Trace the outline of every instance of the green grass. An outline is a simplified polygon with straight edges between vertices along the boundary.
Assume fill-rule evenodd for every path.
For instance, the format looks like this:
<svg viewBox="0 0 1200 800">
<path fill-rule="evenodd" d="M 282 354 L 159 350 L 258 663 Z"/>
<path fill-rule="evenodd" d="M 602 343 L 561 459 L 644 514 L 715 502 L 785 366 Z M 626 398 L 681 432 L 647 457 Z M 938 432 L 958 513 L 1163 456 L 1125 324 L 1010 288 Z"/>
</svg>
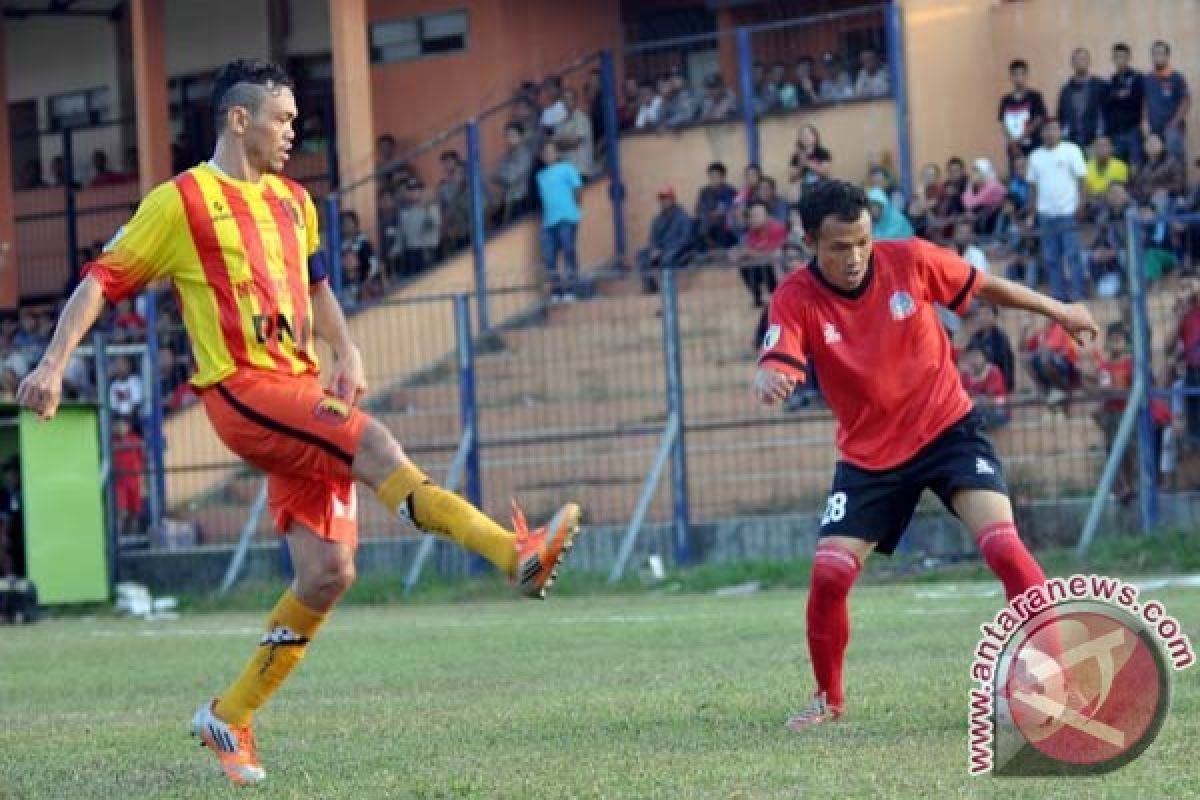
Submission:
<svg viewBox="0 0 1200 800">
<path fill-rule="evenodd" d="M 1200 684 L 1194 671 L 1177 675 L 1174 711 L 1154 746 L 1134 764 L 1108 776 L 1069 780 L 969 778 L 966 773 L 966 707 L 968 664 L 980 624 L 997 611 L 1000 598 L 923 599 L 920 585 L 862 586 L 851 599 L 854 631 L 848 662 L 850 713 L 843 723 L 802 736 L 790 735 L 780 724 L 812 691 L 803 632 L 804 592 L 782 589 L 734 599 L 701 594 L 558 597 L 544 604 L 517 601 L 349 607 L 338 612 L 312 647 L 307 661 L 259 719 L 260 749 L 271 776 L 266 786 L 247 794 L 226 788 L 212 758 L 184 734 L 195 705 L 233 676 L 254 643 L 262 612 L 187 613 L 178 621 L 151 623 L 102 617 L 55 617 L 35 627 L 0 629 L 0 798 L 474 798 L 947 798 L 951 797 L 1176 798 L 1200 796 L 1195 754 L 1200 731 Z M 1200 590 L 1153 593 L 1200 640 Z"/>
</svg>

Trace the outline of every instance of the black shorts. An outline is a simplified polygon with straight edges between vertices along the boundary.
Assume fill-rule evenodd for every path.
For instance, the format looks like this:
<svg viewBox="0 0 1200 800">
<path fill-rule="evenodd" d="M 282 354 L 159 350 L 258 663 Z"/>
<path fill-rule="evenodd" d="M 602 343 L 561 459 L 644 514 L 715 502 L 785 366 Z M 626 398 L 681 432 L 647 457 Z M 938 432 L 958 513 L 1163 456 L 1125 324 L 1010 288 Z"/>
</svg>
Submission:
<svg viewBox="0 0 1200 800">
<path fill-rule="evenodd" d="M 951 497 L 960 489 L 986 489 L 1008 494 L 1002 467 L 990 441 L 984 434 L 983 422 L 977 411 L 973 410 L 906 462 L 889 470 L 869 471 L 842 461 L 837 462 L 832 488 L 821 522 L 820 536 L 844 536 L 874 542 L 879 553 L 892 553 L 911 520 L 923 490 L 931 489 L 952 514 Z"/>
</svg>

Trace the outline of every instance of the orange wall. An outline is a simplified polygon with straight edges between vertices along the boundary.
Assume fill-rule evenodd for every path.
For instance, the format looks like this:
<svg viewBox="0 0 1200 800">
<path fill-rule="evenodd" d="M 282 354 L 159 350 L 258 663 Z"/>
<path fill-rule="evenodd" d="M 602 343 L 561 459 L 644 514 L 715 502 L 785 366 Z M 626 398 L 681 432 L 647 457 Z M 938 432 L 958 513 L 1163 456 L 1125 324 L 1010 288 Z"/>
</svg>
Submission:
<svg viewBox="0 0 1200 800">
<path fill-rule="evenodd" d="M 645 246 L 653 216 L 658 212 L 655 196 L 660 187 L 671 186 L 691 214 L 697 193 L 706 180 L 705 169 L 712 160 L 725 162 L 731 184 L 740 185 L 747 155 L 743 126 L 738 122 L 698 127 L 675 133 L 628 135 L 623 138 L 621 155 L 626 189 L 626 215 L 631 253 Z M 860 183 L 866 175 L 867 152 L 869 148 L 887 149 L 896 155 L 895 106 L 890 100 L 880 100 L 768 118 L 760 121 L 760 143 L 764 173 L 774 178 L 782 194 L 787 194 L 788 166 L 799 127 L 810 122 L 819 129 L 823 141 L 833 156 L 833 175 Z"/>
<path fill-rule="evenodd" d="M 523 80 L 541 78 L 578 58 L 620 42 L 619 10 L 617 0 L 589 0 L 585 2 L 562 2 L 547 0 L 369 0 L 368 19 L 372 21 L 405 18 L 442 10 L 466 8 L 469 12 L 467 49 L 463 52 L 371 66 L 375 107 L 374 115 L 376 132 L 390 132 L 397 137 L 401 152 L 471 117 L 481 110 L 510 98 Z"/>
<path fill-rule="evenodd" d="M 1200 39 L 1200 14 L 1195 3 L 1166 0 L 1034 0 L 1001 4 L 990 0 L 903 0 L 904 24 L 914 163 L 917 167 L 932 160 L 943 164 L 951 154 L 969 158 L 987 155 L 1003 171 L 1002 139 L 995 113 L 1001 95 L 1008 90 L 1007 63 L 1021 57 L 1030 63 L 1032 86 L 1042 91 L 1053 114 L 1059 90 L 1068 76 L 1071 49 L 1080 45 L 1091 50 L 1093 71 L 1106 78 L 1112 73 L 1110 50 L 1113 43 L 1124 40 L 1133 50 L 1135 67 L 1144 70 L 1149 64 L 1149 44 L 1161 37 L 1172 44 L 1174 66 L 1186 75 L 1194 90 L 1200 79 L 1200 49 L 1192 44 Z M 1200 153 L 1200 119 L 1194 109 L 1189 129 L 1189 153 Z"/>
</svg>

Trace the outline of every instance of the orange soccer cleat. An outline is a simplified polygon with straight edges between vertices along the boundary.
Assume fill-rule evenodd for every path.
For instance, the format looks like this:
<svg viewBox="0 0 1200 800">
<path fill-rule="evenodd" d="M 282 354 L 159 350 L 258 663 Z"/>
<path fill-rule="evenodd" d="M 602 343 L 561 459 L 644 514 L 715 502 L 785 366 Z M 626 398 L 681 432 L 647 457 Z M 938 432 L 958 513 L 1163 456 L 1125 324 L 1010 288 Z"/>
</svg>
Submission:
<svg viewBox="0 0 1200 800">
<path fill-rule="evenodd" d="M 523 512 L 513 499 L 512 504 L 512 519 L 516 537 L 517 559 L 516 581 L 520 592 L 527 597 L 543 598 L 556 579 L 559 564 L 572 546 L 580 525 L 581 511 L 576 503 L 567 503 L 553 516 L 548 524 L 530 532 Z"/>
<path fill-rule="evenodd" d="M 192 721 L 192 735 L 201 737 L 202 744 L 215 753 L 226 776 L 236 785 L 243 786 L 259 784 L 267 778 L 258 757 L 254 735 L 250 725 L 236 726 L 224 722 L 213 713 L 216 703 L 216 699 L 199 707 Z"/>
<path fill-rule="evenodd" d="M 837 721 L 843 715 L 843 707 L 828 704 L 825 692 L 819 692 L 814 695 L 812 702 L 806 708 L 789 718 L 786 725 L 790 731 L 797 732 L 826 723 Z"/>
</svg>

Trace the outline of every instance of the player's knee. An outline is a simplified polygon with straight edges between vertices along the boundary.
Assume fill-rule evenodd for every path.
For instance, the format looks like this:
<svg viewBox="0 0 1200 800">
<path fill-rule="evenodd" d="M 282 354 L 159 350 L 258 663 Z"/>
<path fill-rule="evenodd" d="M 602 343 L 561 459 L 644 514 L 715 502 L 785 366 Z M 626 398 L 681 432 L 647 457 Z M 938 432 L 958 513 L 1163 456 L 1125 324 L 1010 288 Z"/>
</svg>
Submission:
<svg viewBox="0 0 1200 800">
<path fill-rule="evenodd" d="M 392 434 L 384 425 L 374 418 L 370 418 L 365 425 L 354 460 L 353 469 L 355 476 L 365 481 L 370 485 L 375 486 L 387 476 L 403 456 L 403 452 Z"/>
</svg>

